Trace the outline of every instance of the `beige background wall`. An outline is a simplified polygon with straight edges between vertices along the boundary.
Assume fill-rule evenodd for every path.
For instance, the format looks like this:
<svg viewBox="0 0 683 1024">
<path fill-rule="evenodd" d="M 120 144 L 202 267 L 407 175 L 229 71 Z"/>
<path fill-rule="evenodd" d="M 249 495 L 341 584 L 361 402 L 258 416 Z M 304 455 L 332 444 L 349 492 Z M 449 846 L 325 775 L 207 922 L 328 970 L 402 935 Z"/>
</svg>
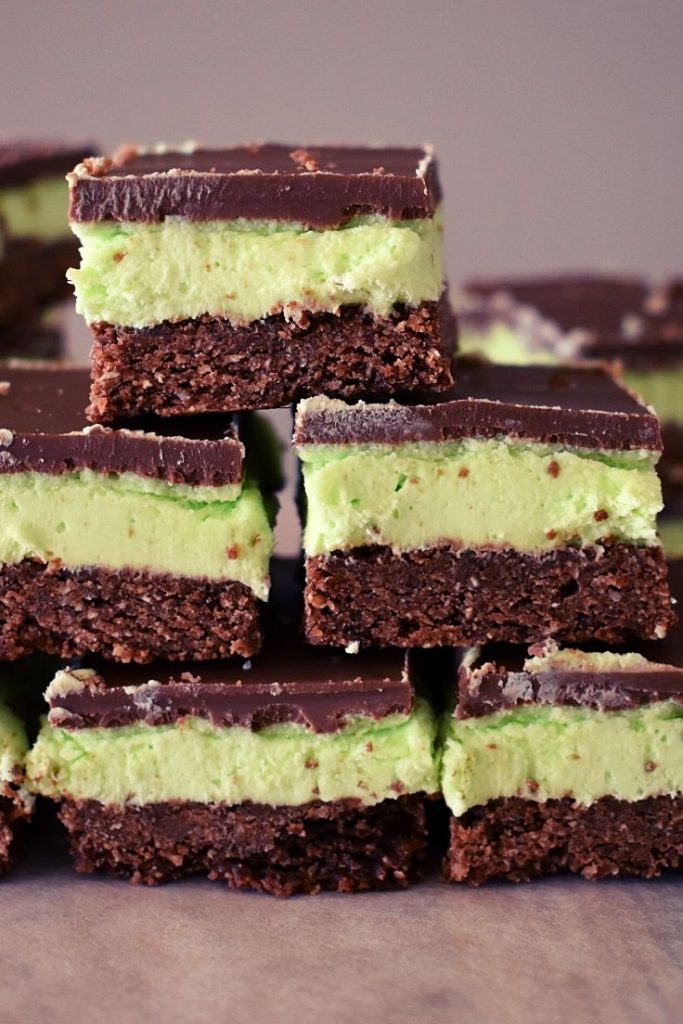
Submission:
<svg viewBox="0 0 683 1024">
<path fill-rule="evenodd" d="M 0 135 L 88 135 L 109 147 L 122 140 L 176 140 L 191 137 L 215 143 L 267 137 L 296 142 L 362 139 L 396 141 L 433 140 L 440 151 L 448 204 L 448 255 L 452 275 L 600 264 L 664 273 L 683 264 L 683 0 L 258 0 L 174 2 L 119 0 L 113 3 L 3 1 L 0 22 Z"/>
</svg>

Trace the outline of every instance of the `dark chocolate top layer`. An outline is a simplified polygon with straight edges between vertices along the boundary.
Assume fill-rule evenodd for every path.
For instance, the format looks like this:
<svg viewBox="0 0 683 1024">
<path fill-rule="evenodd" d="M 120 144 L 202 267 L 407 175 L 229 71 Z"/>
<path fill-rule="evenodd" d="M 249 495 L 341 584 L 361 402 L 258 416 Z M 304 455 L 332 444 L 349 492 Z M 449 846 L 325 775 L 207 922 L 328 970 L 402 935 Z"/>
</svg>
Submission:
<svg viewBox="0 0 683 1024">
<path fill-rule="evenodd" d="M 474 672 L 464 666 L 460 668 L 459 687 L 458 718 L 476 717 L 529 704 L 580 706 L 600 710 L 617 710 L 635 707 L 663 700 L 683 701 L 683 667 L 653 663 L 642 670 L 591 672 L 551 670 L 536 673 L 508 668 L 504 654 L 486 649 L 482 657 L 491 660 Z"/>
<path fill-rule="evenodd" d="M 464 439 L 501 437 L 592 449 L 630 450 L 643 448 L 661 451 L 659 420 L 613 379 L 601 365 L 563 368 L 501 366 L 461 358 L 455 368 L 457 384 L 450 392 L 432 396 L 415 396 L 403 402 L 380 405 L 329 403 L 299 407 L 295 422 L 294 444 L 396 444 L 410 442 L 444 442 Z"/>
<path fill-rule="evenodd" d="M 619 359 L 631 370 L 683 363 L 683 305 L 680 282 L 675 281 L 654 290 L 644 278 L 595 274 L 580 274 L 510 279 L 473 280 L 467 283 L 464 290 L 478 302 L 463 312 L 463 319 L 481 327 L 500 319 L 526 335 L 531 348 L 548 347 L 552 342 L 547 325 L 565 335 L 575 334 L 576 355 L 586 358 Z M 535 320 L 526 314 L 530 308 L 542 319 Z"/>
<path fill-rule="evenodd" d="M 233 419 L 224 415 L 169 418 L 146 417 L 126 422 L 125 426 L 100 427 L 89 424 L 85 415 L 89 394 L 89 373 L 87 369 L 46 363 L 29 365 L 15 363 L 0 364 L 0 474 L 32 471 L 55 475 L 86 468 L 105 473 L 131 472 L 141 476 L 176 483 L 213 486 L 242 482 L 244 449 L 238 437 Z"/>
<path fill-rule="evenodd" d="M 624 316 L 643 308 L 649 290 L 643 278 L 594 274 L 568 274 L 564 275 L 521 278 L 479 279 L 467 282 L 465 286 L 467 293 L 488 297 L 501 293 L 507 294 L 518 303 L 532 307 L 553 321 L 565 331 L 582 329 L 619 334 Z"/>
<path fill-rule="evenodd" d="M 0 144 L 0 188 L 24 184 L 41 178 L 52 177 L 69 172 L 74 165 L 97 150 L 92 144 L 63 144 L 29 141 L 17 141 Z"/>
<path fill-rule="evenodd" d="M 146 666 L 103 664 L 85 689 L 50 700 L 50 723 L 68 728 L 113 727 L 139 722 L 160 726 L 187 716 L 200 716 L 219 726 L 242 726 L 256 730 L 275 723 L 290 722 L 303 725 L 317 732 L 337 732 L 349 716 L 366 715 L 380 720 L 390 714 L 410 712 L 412 688 L 404 668 L 403 655 L 395 654 L 346 655 L 307 647 L 302 642 L 280 643 L 270 636 L 268 649 L 248 663 L 212 662 L 181 666 L 157 664 Z"/>
<path fill-rule="evenodd" d="M 68 728 L 113 727 L 140 721 L 156 726 L 190 715 L 202 717 L 219 726 L 239 725 L 256 730 L 280 722 L 298 723 L 316 732 L 337 732 L 350 716 L 369 716 L 378 720 L 395 713 L 409 714 L 413 703 L 413 664 L 406 654 L 397 650 L 365 651 L 357 655 L 305 645 L 301 636 L 303 567 L 294 559 L 274 558 L 272 564 L 273 583 L 265 627 L 265 643 L 260 654 L 246 662 L 239 660 L 179 664 L 160 662 L 145 666 L 89 662 L 98 674 L 85 688 L 50 698 L 50 723 Z"/>
<path fill-rule="evenodd" d="M 436 163 L 429 150 L 419 148 L 322 146 L 302 147 L 270 143 L 222 149 L 198 148 L 191 152 L 145 153 L 134 147 L 124 147 L 110 159 L 88 160 L 71 175 L 71 221 L 76 222 L 112 221 L 154 223 L 173 216 L 195 221 L 245 219 L 271 219 L 300 223 L 317 228 L 335 227 L 362 213 L 398 220 L 432 217 L 441 196 Z"/>
<path fill-rule="evenodd" d="M 490 645 L 483 648 L 473 664 L 469 664 L 465 651 L 453 651 L 450 671 L 458 676 L 458 702 L 455 714 L 461 718 L 478 717 L 523 705 L 534 704 L 580 706 L 607 711 L 625 709 L 665 700 L 683 701 L 683 625 L 680 621 L 664 640 L 639 643 L 630 648 L 649 660 L 650 665 L 636 670 L 621 670 L 597 672 L 556 670 L 537 673 L 524 672 L 525 649 L 514 645 Z M 672 593 L 680 604 L 683 599 L 683 559 L 669 562 L 669 581 Z"/>
</svg>

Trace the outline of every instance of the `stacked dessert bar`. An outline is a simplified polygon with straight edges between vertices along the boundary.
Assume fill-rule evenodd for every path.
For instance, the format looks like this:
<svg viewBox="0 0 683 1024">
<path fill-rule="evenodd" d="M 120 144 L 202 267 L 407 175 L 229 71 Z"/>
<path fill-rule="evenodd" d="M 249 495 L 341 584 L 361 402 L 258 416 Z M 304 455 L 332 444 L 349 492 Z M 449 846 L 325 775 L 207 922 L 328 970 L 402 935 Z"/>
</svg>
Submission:
<svg viewBox="0 0 683 1024">
<path fill-rule="evenodd" d="M 452 815 L 446 879 L 478 883 L 497 876 L 516 880 L 568 869 L 592 877 L 617 874 L 655 875 L 683 859 L 683 764 L 677 752 L 683 694 L 679 646 L 662 646 L 672 621 L 663 552 L 655 528 L 662 495 L 655 466 L 662 447 L 657 418 L 601 367 L 499 367 L 460 359 L 457 383 L 450 394 L 388 403 L 347 403 L 320 397 L 299 404 L 294 438 L 303 462 L 306 497 L 306 629 L 310 642 L 411 646 L 454 645 L 436 669 L 452 699 L 440 740 L 442 794 Z"/>
<path fill-rule="evenodd" d="M 112 160 L 85 160 L 71 176 L 71 222 L 81 241 L 81 265 L 71 272 L 79 307 L 93 331 L 92 382 L 88 405 L 82 371 L 47 370 L 36 384 L 7 380 L 22 409 L 6 417 L 8 536 L 5 571 L 23 593 L 6 613 L 7 652 L 39 647 L 82 658 L 61 668 L 48 688 L 49 716 L 27 760 L 31 787 L 59 804 L 78 869 L 108 868 L 149 883 L 198 871 L 241 887 L 284 893 L 401 887 L 423 874 L 427 848 L 426 797 L 437 793 L 436 716 L 415 688 L 418 668 L 403 651 L 348 653 L 303 644 L 300 565 L 282 566 L 259 632 L 257 603 L 267 598 L 271 528 L 257 485 L 267 453 L 249 411 L 320 393 L 351 396 L 451 387 L 454 332 L 441 265 L 440 193 L 434 158 L 428 150 L 263 147 L 219 151 L 122 151 Z M 30 492 L 31 502 L 16 501 L 15 489 Z"/>
<path fill-rule="evenodd" d="M 314 643 L 422 646 L 477 643 L 488 640 L 531 642 L 546 636 L 573 642 L 599 638 L 609 642 L 664 635 L 671 621 L 663 553 L 656 534 L 656 516 L 662 505 L 655 465 L 662 446 L 657 418 L 601 368 L 504 368 L 463 360 L 457 366 L 458 384 L 444 396 L 418 396 L 407 402 L 347 404 L 321 397 L 304 401 L 298 407 L 294 439 L 303 465 L 308 514 L 304 538 L 307 574 L 307 636 Z"/>
<path fill-rule="evenodd" d="M 401 389 L 450 387 L 454 329 L 444 285 L 441 254 L 441 196 L 434 157 L 429 150 L 318 147 L 294 150 L 277 144 L 216 151 L 193 148 L 177 151 L 124 148 L 111 159 L 86 160 L 71 174 L 71 222 L 81 242 L 81 265 L 72 274 L 78 307 L 93 331 L 91 415 L 97 421 L 144 412 L 168 414 L 278 407 L 307 394 L 392 394 Z"/>
<path fill-rule="evenodd" d="M 592 878 L 618 874 L 651 877 L 683 863 L 683 768 L 677 750 L 683 704 L 682 631 L 679 625 L 664 639 L 670 623 L 650 642 L 623 643 L 615 650 L 597 642 L 627 640 L 590 626 L 579 649 L 557 647 L 550 634 L 528 648 L 489 641 L 509 638 L 491 635 L 477 645 L 453 652 L 446 671 L 455 704 L 442 733 L 442 792 L 452 815 L 446 877 L 451 881 L 481 882 L 491 878 L 524 879 L 568 870 Z M 665 451 L 660 468 L 669 504 L 673 507 L 680 474 L 677 432 L 682 408 L 677 379 L 683 360 L 680 288 L 674 284 L 653 292 L 642 279 L 588 275 L 518 280 L 469 282 L 460 310 L 462 347 L 503 366 L 490 366 L 490 373 L 524 374 L 528 381 L 536 374 L 571 375 L 578 364 L 600 360 L 623 367 L 624 382 L 655 405 L 662 419 Z M 680 529 L 674 517 L 664 521 L 662 532 L 669 557 L 680 554 Z M 674 596 L 682 598 L 679 560 L 669 570 Z M 642 584 L 633 586 L 633 601 L 641 601 Z M 625 605 L 621 624 L 633 621 Z M 640 512 L 646 509 L 641 497 L 636 501 Z M 633 433 L 634 448 L 644 449 Z M 606 603 L 616 596 L 605 591 Z"/>
<path fill-rule="evenodd" d="M 662 447 L 658 418 L 601 365 L 502 368 L 454 355 L 455 340 L 441 260 L 441 194 L 431 150 L 266 146 L 221 150 L 123 149 L 111 159 L 87 159 L 70 175 L 72 224 L 81 241 L 81 264 L 70 275 L 93 338 L 89 397 L 84 372 L 55 367 L 9 369 L 0 393 L 1 652 L 6 659 L 39 649 L 67 657 L 45 692 L 50 712 L 25 762 L 29 790 L 57 802 L 78 870 L 109 869 L 149 883 L 193 873 L 279 894 L 402 887 L 424 874 L 428 858 L 428 801 L 442 790 L 452 819 L 446 875 L 451 879 L 522 878 L 549 869 L 654 874 L 683 854 L 679 804 L 683 773 L 672 743 L 683 698 L 680 669 L 664 667 L 632 645 L 661 643 L 673 621 L 665 559 L 655 528 L 662 497 L 656 466 Z M 271 559 L 274 455 L 254 411 L 296 402 L 293 444 L 301 462 L 304 566 Z M 605 832 L 632 837 L 618 856 L 595 852 Z M 444 691 L 451 704 L 439 727 L 439 700 Z"/>
<path fill-rule="evenodd" d="M 88 370 L 41 362 L 38 366 L 12 364 L 4 368 L 0 400 L 0 581 L 0 658 L 15 658 L 37 650 L 69 656 L 96 653 L 121 661 L 144 662 L 154 658 L 209 658 L 257 652 L 260 642 L 258 603 L 267 599 L 272 533 L 269 517 L 255 478 L 245 474 L 245 450 L 238 427 L 229 415 L 190 420 L 139 418 L 114 427 L 88 424 L 84 412 L 88 399 Z"/>
<path fill-rule="evenodd" d="M 291 591 L 296 565 L 279 566 L 289 581 L 272 602 L 263 651 L 248 662 L 158 663 L 144 667 L 99 663 L 59 672 L 47 690 L 49 718 L 29 756 L 29 772 L 35 790 L 61 803 L 60 816 L 69 831 L 75 866 L 82 871 L 106 867 L 150 884 L 198 871 L 240 888 L 258 889 L 281 895 L 322 890 L 353 891 L 406 885 L 422 875 L 426 864 L 425 794 L 438 792 L 439 782 L 434 755 L 437 723 L 428 703 L 413 696 L 413 665 L 398 651 L 355 656 L 305 647 L 297 634 L 297 600 Z"/>
<path fill-rule="evenodd" d="M 653 877 L 683 864 L 683 758 L 680 741 L 683 724 L 683 630 L 679 624 L 666 640 L 640 644 L 634 649 L 561 649 L 550 641 L 527 650 L 509 645 L 493 645 L 457 652 L 446 669 L 455 695 L 455 713 L 447 719 L 443 732 L 442 791 L 452 813 L 446 875 L 448 881 L 480 883 L 497 877 L 517 881 L 568 870 L 588 878 L 619 876 Z M 679 601 L 683 598 L 683 564 L 671 565 L 672 591 Z"/>
</svg>

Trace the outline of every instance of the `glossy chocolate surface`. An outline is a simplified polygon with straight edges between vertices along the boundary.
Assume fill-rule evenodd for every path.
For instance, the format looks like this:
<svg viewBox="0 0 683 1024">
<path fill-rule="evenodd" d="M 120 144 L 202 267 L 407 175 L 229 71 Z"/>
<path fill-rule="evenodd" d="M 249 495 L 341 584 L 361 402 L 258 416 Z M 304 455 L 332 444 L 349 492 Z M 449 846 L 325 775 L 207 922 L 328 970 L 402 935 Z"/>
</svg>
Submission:
<svg viewBox="0 0 683 1024">
<path fill-rule="evenodd" d="M 89 393 L 89 371 L 84 368 L 69 367 L 54 363 L 24 364 L 12 362 L 0 365 L 0 474 L 32 471 L 56 475 L 82 468 L 108 473 L 128 472 L 169 482 L 211 486 L 241 482 L 243 475 L 244 450 L 231 417 L 226 415 L 167 418 L 146 417 L 126 422 L 125 426 L 100 427 L 89 424 L 85 414 Z"/>
<path fill-rule="evenodd" d="M 198 148 L 190 152 L 145 153 L 134 147 L 124 147 L 110 159 L 88 161 L 71 176 L 71 219 L 75 222 L 111 221 L 153 223 L 172 216 L 196 221 L 244 219 L 292 221 L 317 228 L 336 227 L 357 215 L 375 215 L 397 220 L 431 217 L 441 197 L 436 165 L 430 151 L 421 148 L 320 146 L 300 147 L 271 143 L 222 149 Z"/>
<path fill-rule="evenodd" d="M 412 665 L 404 652 L 393 650 L 353 654 L 305 645 L 301 633 L 301 588 L 298 565 L 291 559 L 274 559 L 273 586 L 262 652 L 251 659 L 180 664 L 160 662 L 142 666 L 97 662 L 88 663 L 98 674 L 80 687 L 50 700 L 50 722 L 67 728 L 114 727 L 141 721 L 153 726 L 173 722 L 190 715 L 202 717 L 219 726 L 242 726 L 254 729 L 281 722 L 297 723 L 317 732 L 336 732 L 350 716 L 365 715 L 379 720 L 393 713 L 410 713 L 413 698 Z"/>
<path fill-rule="evenodd" d="M 90 144 L 60 144 L 56 143 L 18 140 L 0 145 L 0 188 L 21 185 L 37 179 L 66 175 L 77 163 L 95 152 L 97 148 Z"/>
<path fill-rule="evenodd" d="M 458 700 L 456 711 L 459 718 L 477 717 L 528 704 L 581 706 L 604 711 L 625 709 L 665 700 L 683 701 L 683 625 L 679 622 L 663 640 L 638 643 L 629 648 L 648 659 L 649 664 L 632 670 L 593 671 L 583 670 L 551 670 L 540 672 L 528 672 L 522 669 L 527 650 L 519 645 L 488 645 L 475 656 L 473 649 L 451 651 L 445 671 L 454 681 L 457 676 Z M 672 593 L 679 603 L 683 600 L 683 559 L 669 562 L 669 580 Z"/>
<path fill-rule="evenodd" d="M 525 367 L 492 365 L 472 359 L 460 359 L 455 363 L 456 386 L 449 392 L 431 396 L 417 396 L 400 403 L 299 408 L 295 423 L 294 444 L 396 444 L 410 442 L 446 442 L 469 438 L 506 438 L 592 449 L 662 449 L 658 419 L 615 381 L 608 371 L 600 366 L 568 367 Z"/>
</svg>

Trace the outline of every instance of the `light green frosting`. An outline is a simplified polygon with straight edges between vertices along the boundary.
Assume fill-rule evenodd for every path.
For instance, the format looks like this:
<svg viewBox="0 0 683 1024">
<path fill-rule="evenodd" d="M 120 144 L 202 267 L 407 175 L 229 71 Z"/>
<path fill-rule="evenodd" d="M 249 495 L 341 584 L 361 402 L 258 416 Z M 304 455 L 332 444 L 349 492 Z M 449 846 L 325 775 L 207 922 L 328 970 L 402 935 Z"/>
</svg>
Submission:
<svg viewBox="0 0 683 1024">
<path fill-rule="evenodd" d="M 655 371 L 625 371 L 623 378 L 625 383 L 648 404 L 654 407 L 661 421 L 683 425 L 683 367 L 678 366 Z"/>
<path fill-rule="evenodd" d="M 3 784 L 14 781 L 16 769 L 22 769 L 28 748 L 28 743 L 24 727 L 15 715 L 4 704 L 0 704 L 0 796 L 2 792 Z"/>
<path fill-rule="evenodd" d="M 386 315 L 397 302 L 414 305 L 438 298 L 442 290 L 441 229 L 439 218 L 396 222 L 377 217 L 359 217 L 339 229 L 315 230 L 280 222 L 224 221 L 195 223 L 172 217 L 159 224 L 93 223 L 72 225 L 81 242 L 81 266 L 67 275 L 75 286 L 78 310 L 87 321 L 139 327 L 209 314 L 241 325 L 282 311 L 287 319 L 297 319 L 303 311 L 338 311 L 343 304 L 358 304 L 379 315 Z"/>
<path fill-rule="evenodd" d="M 203 719 L 189 717 L 175 724 L 156 726 L 141 724 L 115 728 L 92 728 L 70 731 L 44 725 L 28 758 L 29 789 L 46 796 L 96 800 L 108 804 L 138 804 L 174 800 L 237 804 L 247 801 L 277 805 L 301 805 L 315 800 L 330 801 L 353 797 L 368 806 L 403 793 L 436 792 L 439 784 L 435 755 L 436 722 L 427 704 L 417 701 L 411 716 L 394 715 L 378 722 L 369 718 L 352 719 L 340 732 L 316 734 L 302 726 L 284 722 L 255 732 L 243 727 L 215 727 Z"/>
<path fill-rule="evenodd" d="M 672 517 L 659 520 L 658 529 L 663 547 L 667 558 L 678 558 L 683 556 L 683 517 Z"/>
<path fill-rule="evenodd" d="M 131 473 L 112 478 L 87 470 L 56 476 L 38 473 L 3 474 L 0 490 L 0 563 L 16 563 L 31 556 L 46 562 L 59 559 L 68 568 L 99 566 L 115 570 L 127 568 L 216 580 L 235 580 L 245 584 L 264 600 L 268 593 L 268 566 L 273 543 L 272 531 L 261 495 L 255 487 L 247 485 L 235 501 L 196 501 L 163 484 L 159 490 L 151 483 Z"/>
<path fill-rule="evenodd" d="M 4 230 L 10 238 L 29 237 L 48 242 L 69 237 L 68 216 L 69 191 L 64 176 L 56 178 L 37 180 L 24 185 L 0 189 L 0 235 Z"/>
<path fill-rule="evenodd" d="M 483 330 L 460 328 L 458 340 L 460 353 L 482 355 L 494 363 L 506 365 L 555 365 L 563 362 L 560 353 L 532 348 L 522 334 L 503 322 L 496 321 Z M 623 382 L 649 405 L 653 406 L 662 421 L 683 424 L 683 367 L 675 366 L 660 370 L 636 371 L 628 370 L 623 373 Z"/>
<path fill-rule="evenodd" d="M 524 336 L 502 321 L 495 321 L 485 329 L 461 328 L 458 334 L 458 348 L 460 354 L 482 355 L 495 364 L 509 365 L 556 365 L 561 361 L 556 353 L 549 350 L 531 348 Z"/>
<path fill-rule="evenodd" d="M 350 446 L 300 446 L 307 502 L 307 517 L 304 539 L 306 554 L 313 556 L 365 545 L 388 545 L 396 551 L 413 550 L 447 541 L 466 546 L 504 546 L 526 551 L 549 550 L 568 543 L 592 544 L 607 535 L 636 544 L 656 544 L 656 514 L 662 508 L 661 489 L 654 467 L 656 456 L 649 452 L 615 453 L 548 449 L 542 445 L 511 443 L 500 440 L 465 440 L 459 443 Z M 548 471 L 555 462 L 560 472 Z"/>
<path fill-rule="evenodd" d="M 673 795 L 683 792 L 683 705 L 673 702 L 662 702 L 635 709 L 606 712 L 574 707 L 527 706 L 482 717 L 459 720 L 448 718 L 443 736 L 442 789 L 447 805 L 457 817 L 471 808 L 498 798 L 518 796 L 537 801 L 569 797 L 586 806 L 606 796 L 632 801 L 659 795 Z"/>
</svg>

